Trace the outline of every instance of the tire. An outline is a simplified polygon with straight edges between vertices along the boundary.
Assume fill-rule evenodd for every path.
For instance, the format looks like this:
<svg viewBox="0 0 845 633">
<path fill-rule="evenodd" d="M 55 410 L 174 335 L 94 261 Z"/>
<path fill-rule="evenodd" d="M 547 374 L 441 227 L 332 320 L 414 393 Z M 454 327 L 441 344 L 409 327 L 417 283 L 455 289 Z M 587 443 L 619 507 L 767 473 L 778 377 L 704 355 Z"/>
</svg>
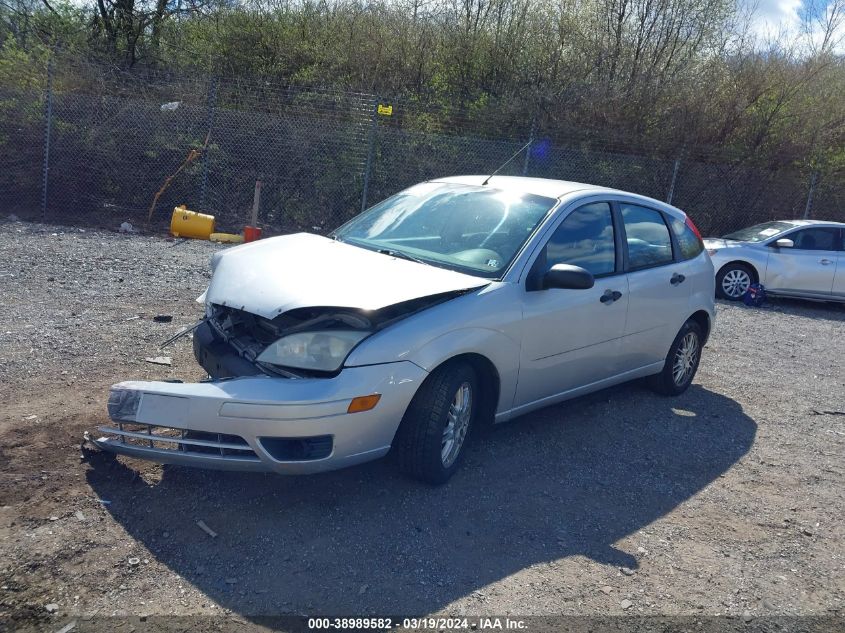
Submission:
<svg viewBox="0 0 845 633">
<path fill-rule="evenodd" d="M 477 374 L 469 364 L 464 362 L 454 362 L 438 368 L 427 378 L 413 398 L 400 424 L 393 446 L 400 470 L 414 478 L 433 485 L 439 485 L 447 482 L 458 468 L 462 460 L 473 423 L 477 417 L 479 391 Z M 446 431 L 452 426 L 451 445 Z M 453 412 L 453 406 L 460 408 L 457 412 Z"/>
<path fill-rule="evenodd" d="M 650 388 L 661 395 L 674 396 L 679 395 L 686 391 L 694 378 L 700 361 L 703 337 L 701 327 L 695 321 L 689 320 L 682 327 L 671 345 L 662 370 L 659 374 L 648 377 L 647 382 Z"/>
<path fill-rule="evenodd" d="M 735 301 L 740 300 L 745 292 L 751 284 L 755 282 L 756 276 L 750 266 L 737 262 L 728 264 L 719 270 L 716 276 L 716 296 L 720 298 Z"/>
</svg>

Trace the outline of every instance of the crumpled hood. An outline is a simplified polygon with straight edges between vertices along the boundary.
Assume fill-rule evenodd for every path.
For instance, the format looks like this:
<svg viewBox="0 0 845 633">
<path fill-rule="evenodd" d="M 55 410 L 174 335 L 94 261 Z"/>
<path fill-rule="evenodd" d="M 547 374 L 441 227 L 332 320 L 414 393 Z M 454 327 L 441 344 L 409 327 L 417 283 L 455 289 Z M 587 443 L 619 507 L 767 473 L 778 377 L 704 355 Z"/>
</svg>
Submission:
<svg viewBox="0 0 845 633">
<path fill-rule="evenodd" d="M 486 286 L 490 280 L 389 256 L 312 234 L 298 233 L 254 242 L 226 250 L 216 256 L 214 272 L 206 296 L 206 301 L 240 309 L 271 319 L 284 312 L 303 307 L 341 307 L 374 310 L 420 297 Z"/>
</svg>

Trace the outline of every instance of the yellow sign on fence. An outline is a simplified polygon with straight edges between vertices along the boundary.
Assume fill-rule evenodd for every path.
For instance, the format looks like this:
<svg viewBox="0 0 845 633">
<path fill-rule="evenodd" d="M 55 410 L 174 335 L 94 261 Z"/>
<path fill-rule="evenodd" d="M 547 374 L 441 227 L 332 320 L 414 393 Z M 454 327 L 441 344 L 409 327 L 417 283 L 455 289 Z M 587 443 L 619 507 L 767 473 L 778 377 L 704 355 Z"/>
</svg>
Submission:
<svg viewBox="0 0 845 633">
<path fill-rule="evenodd" d="M 378 115 L 391 116 L 393 112 L 393 106 L 389 105 L 379 104 L 377 109 Z"/>
</svg>

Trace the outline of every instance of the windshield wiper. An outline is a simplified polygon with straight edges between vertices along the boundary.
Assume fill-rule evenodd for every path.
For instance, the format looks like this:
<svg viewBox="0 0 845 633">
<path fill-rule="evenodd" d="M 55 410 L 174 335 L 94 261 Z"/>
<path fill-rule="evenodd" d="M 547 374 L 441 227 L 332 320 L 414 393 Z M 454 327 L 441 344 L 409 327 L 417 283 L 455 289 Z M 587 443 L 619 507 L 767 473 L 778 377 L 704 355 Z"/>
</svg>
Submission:
<svg viewBox="0 0 845 633">
<path fill-rule="evenodd" d="M 379 253 L 395 257 L 404 259 L 418 263 L 422 264 L 429 265 L 429 263 L 421 259 L 409 254 L 399 251 L 391 249 L 376 249 Z"/>
</svg>

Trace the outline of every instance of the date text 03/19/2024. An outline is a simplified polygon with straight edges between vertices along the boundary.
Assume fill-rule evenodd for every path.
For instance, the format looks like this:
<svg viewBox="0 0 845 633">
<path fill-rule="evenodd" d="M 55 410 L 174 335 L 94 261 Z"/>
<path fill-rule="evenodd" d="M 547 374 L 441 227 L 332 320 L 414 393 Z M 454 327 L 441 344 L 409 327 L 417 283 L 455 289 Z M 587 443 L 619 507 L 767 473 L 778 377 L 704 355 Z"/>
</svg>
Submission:
<svg viewBox="0 0 845 633">
<path fill-rule="evenodd" d="M 307 624 L 309 630 L 317 630 L 369 629 L 378 630 L 396 629 L 415 630 L 526 630 L 526 624 L 523 620 L 504 617 L 479 617 L 475 618 L 455 617 L 427 617 L 395 619 L 391 618 L 378 618 L 355 617 L 351 618 L 309 618 Z"/>
</svg>

